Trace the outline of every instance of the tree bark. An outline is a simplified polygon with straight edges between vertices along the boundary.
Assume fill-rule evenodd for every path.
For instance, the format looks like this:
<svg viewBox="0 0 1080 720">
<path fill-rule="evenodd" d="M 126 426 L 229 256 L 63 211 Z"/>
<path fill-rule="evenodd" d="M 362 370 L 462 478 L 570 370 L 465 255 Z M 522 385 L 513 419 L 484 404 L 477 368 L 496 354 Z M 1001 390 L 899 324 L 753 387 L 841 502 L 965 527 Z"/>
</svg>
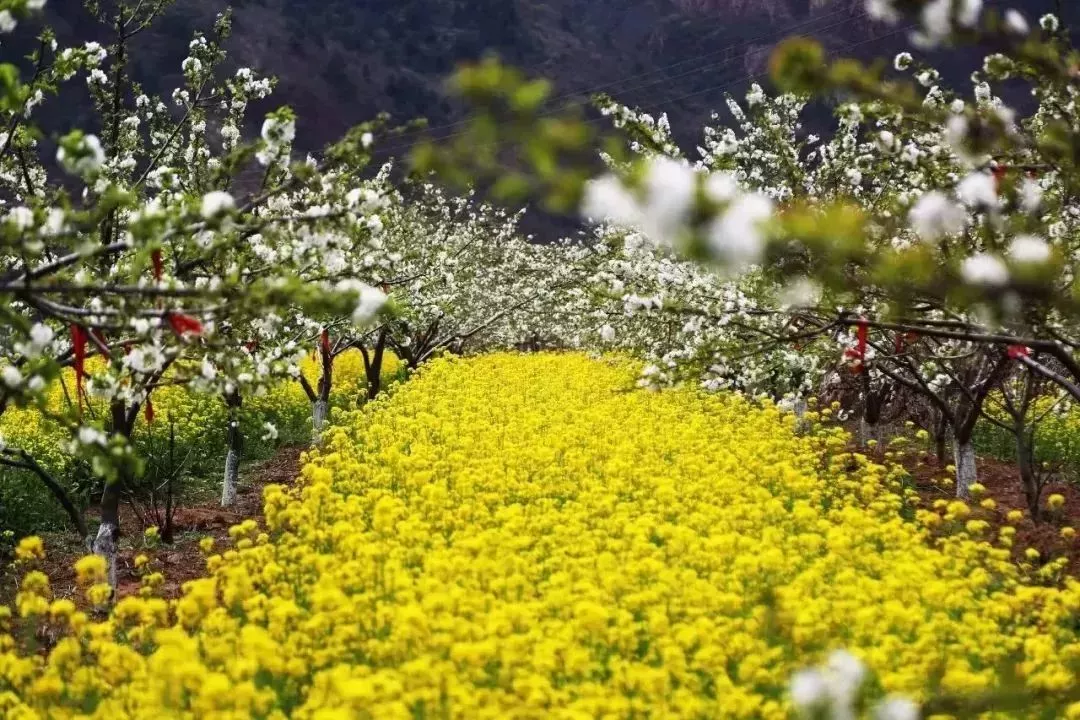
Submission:
<svg viewBox="0 0 1080 720">
<path fill-rule="evenodd" d="M 948 424 L 946 415 L 942 412 L 938 411 L 934 434 L 935 446 L 935 453 L 940 465 L 946 465 L 946 448 L 948 436 Z"/>
<path fill-rule="evenodd" d="M 313 402 L 313 442 L 318 443 L 321 438 L 321 434 L 329 414 L 329 401 L 333 379 L 333 355 L 327 345 L 321 345 L 319 351 L 321 358 L 321 373 L 317 387 L 317 393 Z"/>
<path fill-rule="evenodd" d="M 1040 522 L 1042 513 L 1040 505 L 1042 489 L 1035 467 L 1033 441 L 1021 423 L 1014 431 L 1018 463 L 1018 468 L 1027 504 L 1033 521 Z"/>
<path fill-rule="evenodd" d="M 977 474 L 975 450 L 970 438 L 962 439 L 954 436 L 953 444 L 956 484 L 956 497 L 963 499 L 970 498 L 970 486 L 977 482 Z"/>
<path fill-rule="evenodd" d="M 238 391 L 225 396 L 225 401 L 229 408 L 229 418 L 227 432 L 227 452 L 222 490 L 221 507 L 230 507 L 235 503 L 237 492 L 238 475 L 243 443 L 243 437 L 239 421 L 239 410 L 243 401 Z"/>
<path fill-rule="evenodd" d="M 876 421 L 872 421 L 864 415 L 859 419 L 858 434 L 858 441 L 860 446 L 865 446 L 868 442 L 872 440 L 876 442 L 879 441 L 880 427 Z"/>
<path fill-rule="evenodd" d="M 365 362 L 366 366 L 368 385 L 368 399 L 370 400 L 375 398 L 381 390 L 381 374 L 388 332 L 385 328 L 379 333 L 370 363 Z"/>
<path fill-rule="evenodd" d="M 796 419 L 795 429 L 796 433 L 801 434 L 805 433 L 809 428 L 809 424 L 805 417 L 807 412 L 808 406 L 807 400 L 802 397 L 798 397 L 794 400 L 793 409 Z"/>
<path fill-rule="evenodd" d="M 106 561 L 108 582 L 114 593 L 117 585 L 116 560 L 117 543 L 120 533 L 120 520 L 119 509 L 125 479 L 123 475 L 131 471 L 125 466 L 120 467 L 121 476 L 106 482 L 100 504 L 101 522 L 91 547 L 93 553 L 104 557 Z M 132 434 L 135 415 L 139 409 L 136 404 L 134 413 L 129 411 L 122 402 L 114 402 L 111 407 L 111 430 L 114 435 L 120 435 L 130 442 Z"/>
<path fill-rule="evenodd" d="M 329 410 L 329 404 L 327 400 L 319 399 L 313 403 L 313 440 L 318 441 L 320 437 L 328 416 Z"/>
</svg>

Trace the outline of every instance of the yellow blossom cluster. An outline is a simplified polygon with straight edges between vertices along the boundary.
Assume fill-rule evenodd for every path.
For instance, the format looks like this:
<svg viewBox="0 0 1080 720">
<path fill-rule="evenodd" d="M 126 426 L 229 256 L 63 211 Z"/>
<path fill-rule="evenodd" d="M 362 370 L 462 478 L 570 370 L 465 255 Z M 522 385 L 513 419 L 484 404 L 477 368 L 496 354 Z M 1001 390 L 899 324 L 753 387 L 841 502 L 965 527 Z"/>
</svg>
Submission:
<svg viewBox="0 0 1080 720">
<path fill-rule="evenodd" d="M 166 612 L 155 598 L 126 597 L 103 622 L 92 622 L 69 606 L 26 601 L 28 613 L 68 630 L 48 655 L 33 653 L 0 634 L 0 715 L 15 718 L 542 718 L 787 718 L 787 689 L 792 673 L 846 647 L 874 672 L 871 692 L 901 692 L 918 699 L 933 693 L 979 693 L 1010 677 L 1042 693 L 1074 692 L 1079 650 L 1080 585 L 1071 580 L 1058 587 L 1028 586 L 1004 550 L 987 543 L 979 527 L 938 538 L 912 518 L 901 471 L 849 452 L 843 431 L 828 428 L 797 435 L 794 417 L 773 406 L 688 390 L 632 390 L 637 370 L 625 361 L 572 354 L 498 355 L 435 361 L 392 396 L 365 406 L 328 434 L 293 489 L 270 485 L 265 492 L 266 528 L 249 521 L 232 529 L 230 549 L 207 547 L 208 576 L 191 582 Z M 79 571 L 92 583 L 100 570 L 87 560 Z"/>
</svg>

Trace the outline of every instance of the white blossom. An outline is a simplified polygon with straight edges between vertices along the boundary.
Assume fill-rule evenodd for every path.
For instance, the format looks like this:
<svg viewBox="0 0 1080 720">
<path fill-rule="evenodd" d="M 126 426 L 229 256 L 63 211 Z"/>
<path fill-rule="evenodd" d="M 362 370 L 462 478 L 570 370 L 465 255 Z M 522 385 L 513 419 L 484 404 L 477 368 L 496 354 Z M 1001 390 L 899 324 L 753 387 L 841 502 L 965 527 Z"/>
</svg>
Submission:
<svg viewBox="0 0 1080 720">
<path fill-rule="evenodd" d="M 895 0 L 866 0 L 865 6 L 867 14 L 873 20 L 891 23 L 898 22 L 901 16 L 895 5 Z"/>
<path fill-rule="evenodd" d="M 279 436 L 278 430 L 274 424 L 270 422 L 264 422 L 263 426 L 264 430 L 261 440 L 266 441 L 276 441 Z"/>
<path fill-rule="evenodd" d="M 684 229 L 693 200 L 696 182 L 696 173 L 685 163 L 666 157 L 655 157 L 650 159 L 644 180 L 645 199 L 641 212 L 641 227 L 652 240 L 662 245 L 673 245 Z"/>
<path fill-rule="evenodd" d="M 0 378 L 7 387 L 11 389 L 16 389 L 21 386 L 23 379 L 22 375 L 18 368 L 11 364 L 4 366 L 0 373 Z"/>
<path fill-rule="evenodd" d="M 920 716 L 920 711 L 919 706 L 907 698 L 899 697 L 889 697 L 876 706 L 874 713 L 875 720 L 919 720 Z"/>
<path fill-rule="evenodd" d="M 618 225 L 631 227 L 637 225 L 641 218 L 641 211 L 636 200 L 619 179 L 613 175 L 607 175 L 591 180 L 585 185 L 581 209 L 583 217 L 598 221 L 609 221 Z"/>
<path fill-rule="evenodd" d="M 213 219 L 231 210 L 235 207 L 235 201 L 231 194 L 225 191 L 216 190 L 206 193 L 203 197 L 201 203 L 201 216 L 207 219 Z"/>
<path fill-rule="evenodd" d="M 943 236 L 951 235 L 961 232 L 966 225 L 967 217 L 963 208 L 938 191 L 932 191 L 922 195 L 909 212 L 909 223 L 918 236 L 925 241 L 935 240 Z"/>
<path fill-rule="evenodd" d="M 964 260 L 961 266 L 961 274 L 964 280 L 973 285 L 988 287 L 1001 287 L 1009 282 L 1009 274 L 1006 265 L 999 257 L 986 253 L 977 253 Z"/>
<path fill-rule="evenodd" d="M 24 206 L 17 206 L 10 209 L 6 217 L 6 222 L 15 227 L 16 230 L 23 231 L 32 226 L 34 222 L 33 212 L 28 208 Z"/>
<path fill-rule="evenodd" d="M 802 670 L 792 676 L 789 691 L 792 702 L 796 709 L 803 713 L 810 714 L 824 707 L 829 700 L 828 685 L 823 674 L 817 670 Z"/>
<path fill-rule="evenodd" d="M 1015 9 L 1009 8 L 1004 15 L 1004 24 L 1008 32 L 1017 35 L 1027 35 L 1030 31 L 1030 27 L 1026 19 L 1022 13 Z"/>
<path fill-rule="evenodd" d="M 983 172 L 975 172 L 966 176 L 957 186 L 957 195 L 964 204 L 972 208 L 997 208 L 1000 202 L 997 192 L 995 179 L 991 174 Z"/>
<path fill-rule="evenodd" d="M 357 280 L 349 279 L 338 282 L 337 288 L 338 292 L 355 292 L 358 296 L 358 302 L 352 314 L 352 320 L 356 325 L 363 326 L 370 322 L 387 302 L 387 295 L 380 290 Z"/>
<path fill-rule="evenodd" d="M 81 444 L 89 446 L 92 445 L 104 445 L 106 441 L 104 433 L 94 427 L 83 425 L 78 429 L 78 440 Z"/>
<path fill-rule="evenodd" d="M 84 177 L 98 171 L 105 162 L 105 154 L 99 139 L 94 135 L 85 135 L 81 140 L 77 156 L 72 157 L 62 145 L 57 152 L 57 161 L 71 173 Z"/>
<path fill-rule="evenodd" d="M 1009 246 L 1008 255 L 1014 262 L 1026 264 L 1041 264 L 1050 259 L 1051 249 L 1047 241 L 1037 235 L 1027 234 L 1015 236 Z"/>
<path fill-rule="evenodd" d="M 714 257 L 726 264 L 739 268 L 758 261 L 764 247 L 761 224 L 772 216 L 773 202 L 766 196 L 757 193 L 743 194 L 732 202 L 725 211 L 710 222 L 707 235 L 707 244 Z"/>
<path fill-rule="evenodd" d="M 1023 211 L 1030 214 L 1037 212 L 1040 207 L 1042 202 L 1043 192 L 1041 185 L 1034 179 L 1025 177 L 1021 182 L 1018 190 L 1020 202 L 1020 206 Z"/>
</svg>

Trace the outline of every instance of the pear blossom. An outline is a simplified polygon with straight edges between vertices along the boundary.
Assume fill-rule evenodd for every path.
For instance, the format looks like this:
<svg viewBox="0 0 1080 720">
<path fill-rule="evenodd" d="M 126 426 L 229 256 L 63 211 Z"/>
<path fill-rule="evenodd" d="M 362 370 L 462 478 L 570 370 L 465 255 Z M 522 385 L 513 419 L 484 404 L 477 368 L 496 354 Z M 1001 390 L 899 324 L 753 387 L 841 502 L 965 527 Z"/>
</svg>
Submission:
<svg viewBox="0 0 1080 720">
<path fill-rule="evenodd" d="M 931 191 L 921 196 L 909 212 L 909 221 L 913 229 L 920 238 L 927 241 L 935 240 L 943 236 L 959 233 L 965 228 L 967 217 L 963 209 L 940 191 Z"/>
<path fill-rule="evenodd" d="M 213 219 L 235 208 L 235 201 L 230 193 L 218 190 L 206 193 L 202 199 L 200 212 L 203 217 L 207 219 Z"/>
<path fill-rule="evenodd" d="M 1007 267 L 1001 259 L 987 253 L 978 253 L 965 259 L 961 266 L 961 274 L 964 280 L 973 285 L 989 287 L 998 287 L 1007 284 L 1009 280 L 1009 275 Z"/>
<path fill-rule="evenodd" d="M 1041 237 L 1029 234 L 1015 236 L 1009 245 L 1008 254 L 1010 258 L 1017 263 L 1034 264 L 1044 263 L 1050 258 L 1051 249 L 1048 243 Z"/>
</svg>

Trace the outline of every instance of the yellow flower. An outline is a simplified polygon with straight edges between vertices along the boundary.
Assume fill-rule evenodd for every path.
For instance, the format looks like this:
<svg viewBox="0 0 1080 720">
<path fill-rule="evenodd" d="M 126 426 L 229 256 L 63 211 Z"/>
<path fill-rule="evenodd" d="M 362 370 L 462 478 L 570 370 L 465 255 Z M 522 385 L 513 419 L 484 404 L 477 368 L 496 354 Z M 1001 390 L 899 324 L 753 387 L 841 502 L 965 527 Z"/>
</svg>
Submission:
<svg viewBox="0 0 1080 720">
<path fill-rule="evenodd" d="M 1034 548 L 1030 547 L 1024 551 L 1025 557 L 1029 560 L 1034 561 L 1040 559 L 1040 554 L 1038 550 Z"/>
<path fill-rule="evenodd" d="M 43 560 L 45 556 L 44 544 L 40 537 L 36 536 L 26 536 L 20 540 L 15 549 L 15 556 L 18 561 L 27 562 L 34 560 Z"/>
<path fill-rule="evenodd" d="M 1022 521 L 1024 517 L 1023 511 L 1019 510 L 1010 510 L 1006 516 L 1006 520 L 1011 523 L 1016 523 Z"/>
<path fill-rule="evenodd" d="M 504 353 L 433 361 L 386 398 L 337 416 L 318 448 L 306 453 L 297 482 L 263 490 L 265 528 L 252 519 L 231 528 L 232 545 L 215 555 L 213 538 L 201 538 L 207 575 L 186 582 L 174 602 L 152 596 L 164 579 L 140 558 L 144 588 L 111 606 L 103 559 L 92 556 L 77 563 L 78 578 L 98 610 L 90 617 L 68 601 L 44 601 L 36 575 L 19 599 L 16 629 L 52 618 L 58 636 L 47 653 L 22 643 L 23 634 L 0 635 L 0 716 L 65 716 L 265 718 L 407 718 L 448 712 L 458 718 L 722 717 L 779 720 L 792 716 L 787 690 L 793 672 L 818 663 L 824 649 L 846 645 L 875 676 L 873 690 L 922 698 L 934 691 L 985 694 L 1007 679 L 1038 695 L 1072 691 L 1078 647 L 1071 614 L 1080 604 L 1080 584 L 1064 582 L 1061 560 L 1024 572 L 1007 548 L 1017 528 L 1006 525 L 995 539 L 984 516 L 958 500 L 942 498 L 919 510 L 904 467 L 851 451 L 849 436 L 839 426 L 796 435 L 788 415 L 775 405 L 687 388 L 650 392 L 632 390 L 641 368 L 626 358 Z M 262 403 L 307 403 L 301 388 L 281 386 L 272 398 L 253 396 L 245 411 Z"/>
<path fill-rule="evenodd" d="M 1050 510 L 1055 511 L 1061 509 L 1065 503 L 1065 499 L 1063 495 L 1055 493 L 1048 496 L 1047 501 L 1047 506 Z"/>
<path fill-rule="evenodd" d="M 78 560 L 75 564 L 74 568 L 76 572 L 78 583 L 83 586 L 106 581 L 107 563 L 105 558 L 99 555 L 86 555 Z"/>
<path fill-rule="evenodd" d="M 139 570 L 143 569 L 148 565 L 150 561 L 148 556 L 144 554 L 139 554 L 134 558 L 133 563 L 135 568 Z"/>
<path fill-rule="evenodd" d="M 986 492 L 986 487 L 980 483 L 972 483 L 969 487 L 969 491 L 972 497 L 976 499 L 985 494 Z"/>
<path fill-rule="evenodd" d="M 90 586 L 86 591 L 86 598 L 93 606 L 102 606 L 107 604 L 112 597 L 112 588 L 106 583 L 97 583 Z"/>
<path fill-rule="evenodd" d="M 985 498 L 978 504 L 984 509 L 988 510 L 992 510 L 996 509 L 997 505 L 996 501 L 992 498 Z"/>
<path fill-rule="evenodd" d="M 1067 526 L 1060 529 L 1060 535 L 1064 540 L 1069 540 L 1073 539 L 1076 535 L 1076 531 L 1074 527 L 1070 526 Z"/>
</svg>

